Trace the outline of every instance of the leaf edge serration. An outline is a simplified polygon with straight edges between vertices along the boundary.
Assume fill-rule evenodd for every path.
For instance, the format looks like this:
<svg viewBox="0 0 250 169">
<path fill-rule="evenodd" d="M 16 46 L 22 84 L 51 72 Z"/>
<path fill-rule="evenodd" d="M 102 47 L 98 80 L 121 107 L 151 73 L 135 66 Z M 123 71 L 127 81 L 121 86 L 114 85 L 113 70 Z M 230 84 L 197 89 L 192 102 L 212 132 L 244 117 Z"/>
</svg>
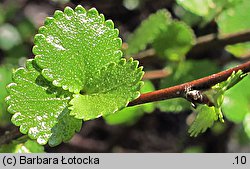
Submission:
<svg viewBox="0 0 250 169">
<path fill-rule="evenodd" d="M 106 27 L 115 31 L 116 36 L 112 41 L 117 44 L 117 48 L 114 54 L 117 55 L 117 58 L 122 58 L 123 53 L 121 49 L 122 47 L 122 40 L 119 36 L 119 31 L 118 29 L 114 27 L 114 22 L 108 18 L 106 21 L 104 15 L 99 13 L 96 8 L 92 8 L 88 10 L 86 10 L 83 6 L 79 5 L 74 8 L 73 10 L 71 7 L 65 7 L 64 11 L 58 10 L 55 11 L 53 17 L 47 17 L 45 20 L 44 25 L 39 28 L 38 32 L 39 33 L 35 35 L 34 40 L 34 45 L 32 49 L 32 51 L 35 56 L 35 60 L 37 65 L 42 69 L 41 73 L 48 81 L 52 82 L 53 85 L 57 87 L 61 87 L 65 90 L 67 90 L 72 93 L 78 93 L 81 91 L 82 87 L 77 88 L 74 86 L 69 85 L 62 82 L 60 82 L 59 78 L 56 78 L 56 79 L 52 77 L 53 73 L 49 72 L 47 68 L 42 66 L 39 62 L 39 57 L 43 57 L 41 55 L 37 54 L 39 50 L 39 46 L 46 37 L 43 33 L 47 30 L 47 27 L 49 27 L 50 23 L 55 22 L 56 19 L 60 19 L 61 17 L 65 17 L 64 14 L 68 16 L 72 16 L 75 13 L 80 15 L 81 14 L 92 15 L 101 17 L 102 23 L 100 23 L 106 26 Z"/>
<path fill-rule="evenodd" d="M 133 60 L 133 58 L 130 58 L 127 60 L 123 58 L 117 63 L 113 62 L 101 68 L 99 72 L 101 73 L 103 70 L 103 72 L 111 67 L 114 67 L 120 65 L 124 66 L 126 64 L 131 64 L 132 62 L 133 70 L 134 70 L 138 73 L 141 73 L 140 77 L 137 83 L 132 85 L 137 86 L 137 90 L 134 93 L 133 97 L 128 98 L 125 102 L 127 102 L 126 103 L 119 107 L 119 106 L 114 107 L 112 112 L 108 112 L 108 114 L 112 114 L 125 108 L 126 108 L 129 103 L 130 102 L 136 99 L 141 95 L 140 90 L 144 84 L 143 80 L 142 82 L 141 80 L 144 74 L 143 67 L 143 66 L 138 67 L 139 63 L 137 60 Z M 71 110 L 70 115 L 74 116 L 77 119 L 81 119 L 84 121 L 92 120 L 98 118 L 102 116 L 106 116 L 107 114 L 106 112 L 106 114 L 102 112 L 100 113 L 96 116 L 89 118 L 83 117 L 85 116 L 80 116 L 79 114 L 73 113 L 74 111 L 74 98 L 81 96 L 81 94 L 73 94 L 73 99 L 70 100 L 68 109 Z"/>
<path fill-rule="evenodd" d="M 56 146 L 62 143 L 63 142 L 67 142 L 73 137 L 74 133 L 79 132 L 82 126 L 83 122 L 81 119 L 80 121 L 76 119 L 79 122 L 74 121 L 74 124 L 76 128 L 69 130 L 70 134 L 66 137 L 61 133 L 56 132 L 55 127 L 59 124 L 59 120 L 60 120 L 59 116 L 57 117 L 57 121 L 50 129 L 51 133 L 49 134 L 33 135 L 35 134 L 31 131 L 34 127 L 35 126 L 32 127 L 25 123 L 21 123 L 15 120 L 16 116 L 20 115 L 21 114 L 25 114 L 25 112 L 20 112 L 16 110 L 15 109 L 15 105 L 13 110 L 13 104 L 15 103 L 12 103 L 15 98 L 13 94 L 11 94 L 12 88 L 14 86 L 18 86 L 20 82 L 16 81 L 15 77 L 19 78 L 23 80 L 24 80 L 24 78 L 20 78 L 19 74 L 23 72 L 28 74 L 30 73 L 36 76 L 37 78 L 40 74 L 40 69 L 36 64 L 34 60 L 35 59 L 28 59 L 24 67 L 21 67 L 13 71 L 13 73 L 12 77 L 13 81 L 5 87 L 9 95 L 5 98 L 5 101 L 7 105 L 8 105 L 7 110 L 11 115 L 12 113 L 11 121 L 15 126 L 19 127 L 19 131 L 23 134 L 24 134 L 28 135 L 30 139 L 35 140 L 38 144 L 43 145 L 47 144 L 52 147 Z M 62 98 L 60 99 L 67 101 L 68 103 L 70 99 L 69 95 L 68 97 Z M 58 136 L 56 141 L 51 137 L 55 134 L 59 135 Z M 73 116 L 72 119 L 74 119 Z"/>
</svg>

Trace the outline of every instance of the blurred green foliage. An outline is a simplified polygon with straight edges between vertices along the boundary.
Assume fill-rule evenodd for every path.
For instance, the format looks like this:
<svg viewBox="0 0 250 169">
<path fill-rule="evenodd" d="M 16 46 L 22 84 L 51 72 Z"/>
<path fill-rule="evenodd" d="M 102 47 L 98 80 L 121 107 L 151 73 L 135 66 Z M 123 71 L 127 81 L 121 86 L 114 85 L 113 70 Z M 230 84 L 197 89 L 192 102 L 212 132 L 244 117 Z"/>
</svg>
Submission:
<svg viewBox="0 0 250 169">
<path fill-rule="evenodd" d="M 38 144 L 36 141 L 20 137 L 22 138 L 16 139 L 18 140 L 13 140 L 11 143 L 2 145 L 0 148 L 0 153 L 43 153 L 44 151 L 44 147 Z"/>
</svg>

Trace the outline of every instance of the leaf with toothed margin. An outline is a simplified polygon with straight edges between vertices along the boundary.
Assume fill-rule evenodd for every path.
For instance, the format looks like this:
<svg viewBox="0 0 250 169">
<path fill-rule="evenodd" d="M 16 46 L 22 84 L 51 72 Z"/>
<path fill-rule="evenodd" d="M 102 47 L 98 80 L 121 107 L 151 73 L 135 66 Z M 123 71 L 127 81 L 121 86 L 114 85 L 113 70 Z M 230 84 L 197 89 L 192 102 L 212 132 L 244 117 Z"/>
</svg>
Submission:
<svg viewBox="0 0 250 169">
<path fill-rule="evenodd" d="M 54 86 L 40 75 L 40 70 L 35 63 L 34 60 L 28 60 L 25 68 L 20 68 L 14 72 L 13 77 L 14 83 L 9 84 L 7 88 L 9 95 L 6 99 L 6 101 L 9 106 L 8 111 L 13 114 L 12 119 L 12 123 L 20 127 L 20 132 L 24 134 L 28 134 L 30 138 L 37 139 L 38 144 L 44 144 L 49 143 L 49 145 L 54 146 L 59 144 L 63 141 L 68 141 L 72 137 L 75 132 L 80 130 L 82 123 L 82 121 L 75 118 L 69 115 L 68 103 L 71 98 L 72 94 L 68 92 Z"/>
<path fill-rule="evenodd" d="M 131 36 L 130 35 L 127 42 L 128 44 L 128 49 L 126 50 L 126 54 L 128 55 L 135 54 L 142 50 L 144 50 L 147 46 L 147 45 L 152 43 L 155 39 L 161 35 L 161 32 L 166 30 L 168 26 L 171 21 L 171 15 L 167 10 L 163 9 L 162 9 L 160 10 L 159 10 L 155 13 L 150 15 L 147 19 L 144 20 Z"/>
<path fill-rule="evenodd" d="M 37 64 L 42 70 L 42 75 L 48 80 L 52 82 L 55 86 L 60 87 L 71 92 L 78 93 L 82 90 L 86 90 L 85 87 L 88 81 L 93 77 L 97 75 L 100 68 L 112 62 L 119 62 L 122 56 L 122 52 L 120 50 L 122 43 L 121 39 L 118 37 L 119 31 L 114 28 L 114 23 L 110 20 L 105 21 L 104 15 L 98 13 L 98 11 L 94 8 L 87 11 L 81 6 L 77 6 L 74 10 L 69 7 L 65 8 L 64 12 L 60 11 L 56 11 L 53 17 L 48 17 L 45 22 L 45 25 L 39 29 L 39 33 L 35 37 L 35 45 L 32 52 L 36 55 L 35 60 Z"/>
<path fill-rule="evenodd" d="M 194 136 L 195 137 L 200 133 L 204 133 L 207 129 L 208 128 L 212 127 L 212 126 L 214 123 L 218 118 L 218 116 L 215 109 L 217 108 L 213 106 L 211 107 L 210 107 L 206 105 L 201 105 L 201 104 L 197 106 L 196 112 L 198 112 L 198 113 L 194 121 L 190 127 L 188 131 L 190 134 L 190 136 Z"/>
<path fill-rule="evenodd" d="M 130 58 L 127 62 L 124 58 L 120 62 L 116 63 L 111 63 L 107 66 L 102 68 L 97 74 L 87 82 L 85 89 L 84 94 L 75 94 L 73 99 L 70 101 L 71 107 L 68 108 L 71 110 L 70 114 L 80 119 L 88 120 L 96 118 L 101 116 L 105 116 L 113 113 L 123 108 L 131 101 L 135 99 L 140 95 L 139 91 L 143 83 L 144 82 L 140 82 L 143 75 L 142 67 L 138 67 L 138 62 Z"/>
<path fill-rule="evenodd" d="M 227 80 L 219 83 L 213 86 L 208 90 L 203 92 L 209 99 L 214 105 L 214 106 L 209 107 L 208 105 L 204 104 L 198 104 L 198 106 L 196 110 L 194 110 L 198 113 L 194 121 L 191 125 L 189 129 L 189 132 L 191 136 L 195 136 L 195 137 L 200 133 L 204 133 L 207 129 L 208 128 L 213 126 L 214 121 L 219 120 L 224 123 L 222 111 L 222 106 L 225 92 L 234 86 L 243 79 L 246 75 L 240 70 L 235 73 L 234 71 L 231 75 Z"/>
</svg>

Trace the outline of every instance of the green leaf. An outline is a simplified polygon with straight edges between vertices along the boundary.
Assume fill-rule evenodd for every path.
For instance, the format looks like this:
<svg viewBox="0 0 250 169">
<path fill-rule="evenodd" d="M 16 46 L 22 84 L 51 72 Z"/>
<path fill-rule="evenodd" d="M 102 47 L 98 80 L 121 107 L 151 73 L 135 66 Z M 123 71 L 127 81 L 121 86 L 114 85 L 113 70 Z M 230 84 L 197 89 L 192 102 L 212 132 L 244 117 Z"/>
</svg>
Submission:
<svg viewBox="0 0 250 169">
<path fill-rule="evenodd" d="M 98 11 L 94 8 L 87 11 L 81 6 L 77 6 L 74 10 L 68 7 L 65 8 L 64 12 L 60 11 L 56 11 L 53 18 L 49 17 L 45 20 L 45 25 L 39 29 L 39 33 L 35 37 L 35 45 L 32 52 L 36 55 L 35 60 L 38 65 L 42 69 L 42 74 L 47 80 L 52 81 L 53 85 L 60 87 L 71 92 L 78 93 L 82 90 L 86 90 L 85 85 L 91 78 L 97 76 L 100 68 L 112 62 L 119 62 L 122 56 L 122 52 L 120 50 L 122 42 L 120 38 L 118 38 L 119 31 L 114 28 L 114 23 L 110 20 L 105 21 L 104 15 L 98 13 Z"/>
<path fill-rule="evenodd" d="M 131 101 L 139 97 L 140 93 L 139 91 L 143 83 L 140 81 L 143 75 L 142 67 L 138 68 L 138 62 L 131 59 L 128 62 L 124 59 L 117 63 L 112 63 L 105 67 L 100 70 L 97 75 L 90 79 L 87 83 L 85 88 L 86 90 L 84 94 L 75 94 L 73 99 L 69 102 L 72 106 L 69 109 L 71 110 L 70 114 L 80 119 L 88 120 L 96 118 L 101 116 L 105 116 L 113 113 L 125 107 Z"/>
<path fill-rule="evenodd" d="M 179 61 L 183 59 L 186 54 L 191 48 L 195 43 L 195 36 L 193 30 L 187 25 L 183 22 L 177 21 L 172 21 L 167 27 L 167 29 L 163 30 L 162 29 L 161 35 L 157 37 L 153 43 L 153 48 L 155 49 L 159 56 L 164 57 L 170 60 L 177 61 Z"/>
<path fill-rule="evenodd" d="M 73 135 L 75 131 L 79 131 L 81 127 L 82 121 L 69 116 L 68 103 L 71 98 L 71 94 L 59 88 L 54 87 L 51 83 L 44 79 L 41 75 L 39 69 L 33 60 L 29 60 L 27 63 L 26 68 L 20 68 L 14 73 L 13 78 L 14 83 L 9 84 L 7 89 L 10 95 L 6 99 L 6 101 L 9 106 L 8 111 L 13 114 L 12 119 L 12 123 L 20 127 L 20 132 L 24 134 L 28 134 L 31 139 L 37 139 L 38 144 L 46 144 L 48 141 L 51 146 L 59 145 L 62 141 L 68 141 Z"/>
<path fill-rule="evenodd" d="M 214 62 L 207 60 L 186 60 L 177 65 L 173 65 L 173 71 L 174 73 L 167 77 L 161 80 L 160 84 L 160 88 L 165 88 L 173 86 L 180 84 L 200 78 L 210 75 L 214 73 L 218 72 L 218 68 L 216 64 Z M 158 102 L 157 107 L 163 112 L 181 112 L 190 109 L 190 103 L 184 99 L 180 98 L 176 98 L 176 99 L 167 100 Z"/>
<path fill-rule="evenodd" d="M 204 18 L 204 22 L 208 22 L 218 15 L 219 14 L 224 10 L 234 6 L 242 1 L 243 0 L 177 0 L 177 3 L 187 10 L 195 14 Z"/>
<path fill-rule="evenodd" d="M 215 121 L 219 118 L 221 122 L 224 122 L 223 117 L 223 115 L 221 109 L 222 104 L 224 100 L 224 96 L 225 92 L 226 91 L 242 80 L 243 76 L 244 78 L 245 76 L 241 70 L 237 72 L 233 72 L 229 78 L 227 80 L 217 84 L 213 86 L 208 90 L 203 92 L 203 94 L 207 96 L 209 100 L 215 105 L 210 107 L 206 104 L 202 105 L 199 104 L 197 109 L 196 110 L 198 113 L 195 120 L 192 124 L 189 130 L 190 135 L 195 137 L 200 133 L 201 133 L 205 132 L 207 128 L 211 127 Z"/>
<path fill-rule="evenodd" d="M 43 153 L 44 151 L 44 147 L 40 145 L 35 141 L 29 139 L 24 141 L 24 140 L 17 139 L 8 144 L 2 145 L 0 148 L 0 153 Z"/>
<path fill-rule="evenodd" d="M 195 137 L 200 133 L 202 133 L 206 131 L 208 127 L 209 128 L 212 127 L 213 123 L 218 119 L 218 116 L 215 109 L 217 109 L 214 106 L 210 107 L 206 105 L 198 105 L 197 109 L 195 111 L 199 114 L 197 114 L 196 118 L 190 127 L 188 131 L 190 134 L 190 136 L 194 136 Z"/>
<path fill-rule="evenodd" d="M 116 125 L 121 124 L 128 125 L 132 125 L 138 121 L 143 115 L 146 111 L 146 113 L 150 113 L 154 111 L 155 107 L 153 103 L 146 103 L 148 104 L 136 105 L 138 106 L 127 107 L 115 113 L 104 117 L 106 123 L 110 124 L 111 125 Z M 143 87 L 141 89 L 141 93 L 145 93 L 154 91 L 155 90 L 153 84 L 149 81 L 145 81 L 145 83 Z"/>
<path fill-rule="evenodd" d="M 210 12 L 210 8 L 215 5 L 213 1 L 214 0 L 187 0 L 189 1 L 183 0 L 177 0 L 177 3 L 186 9 L 200 16 L 207 16 L 209 13 Z"/>
<path fill-rule="evenodd" d="M 224 48 L 229 52 L 232 53 L 234 56 L 243 58 L 249 54 L 250 52 L 250 42 L 247 42 L 243 43 L 238 43 L 234 45 L 228 45 Z"/>
<path fill-rule="evenodd" d="M 245 132 L 249 139 L 250 137 L 250 113 L 248 113 L 245 117 L 243 123 L 244 128 Z"/>
<path fill-rule="evenodd" d="M 19 33 L 15 27 L 9 24 L 4 24 L 0 26 L 0 48 L 3 50 L 9 50 L 15 46 L 21 43 L 21 38 Z"/>
<path fill-rule="evenodd" d="M 240 3 L 233 8 L 231 8 L 222 12 L 216 20 L 218 25 L 220 35 L 224 35 L 238 32 L 248 30 L 250 29 L 250 14 L 248 10 L 250 7 L 250 1 L 248 0 L 242 0 L 242 3 Z M 247 43 L 238 43 L 240 44 L 226 46 L 226 50 L 238 57 L 241 57 L 246 54 L 250 51 L 250 46 L 249 42 Z"/>
<path fill-rule="evenodd" d="M 229 76 L 227 80 L 217 84 L 216 85 L 212 87 L 212 89 L 216 89 L 221 90 L 224 92 L 228 90 L 243 79 L 247 74 L 244 73 L 240 70 L 236 72 L 235 71 Z"/>
<path fill-rule="evenodd" d="M 7 66 L 1 66 L 0 69 L 0 101 L 0 126 L 4 126 L 8 124 L 10 121 L 10 114 L 5 110 L 7 110 L 7 106 L 4 100 L 5 100 L 5 96 L 6 98 L 8 94 L 7 95 L 6 85 L 10 83 L 11 82 L 12 74 L 12 69 Z"/>
<path fill-rule="evenodd" d="M 152 43 L 161 33 L 162 30 L 166 30 L 169 23 L 170 23 L 171 15 L 167 10 L 163 9 L 162 9 L 160 10 L 159 10 L 155 13 L 150 15 L 147 19 L 145 19 L 135 31 L 128 39 L 127 44 L 128 42 L 128 48 L 126 52 L 127 55 L 130 55 L 135 54 L 142 50 L 146 49 L 147 45 Z"/>
<path fill-rule="evenodd" d="M 182 6 L 176 5 L 174 7 L 174 12 L 177 17 L 181 19 L 180 20 L 185 22 L 186 23 L 190 26 L 194 26 L 199 24 L 202 20 L 202 17 L 199 16 L 189 11 L 184 9 Z"/>
<path fill-rule="evenodd" d="M 222 105 L 222 109 L 224 114 L 227 119 L 236 123 L 239 123 L 243 121 L 247 113 L 250 113 L 250 92 L 249 90 L 245 90 L 250 86 L 250 77 L 248 76 L 247 76 L 238 84 L 236 85 L 231 89 L 225 92 L 224 101 Z"/>
</svg>

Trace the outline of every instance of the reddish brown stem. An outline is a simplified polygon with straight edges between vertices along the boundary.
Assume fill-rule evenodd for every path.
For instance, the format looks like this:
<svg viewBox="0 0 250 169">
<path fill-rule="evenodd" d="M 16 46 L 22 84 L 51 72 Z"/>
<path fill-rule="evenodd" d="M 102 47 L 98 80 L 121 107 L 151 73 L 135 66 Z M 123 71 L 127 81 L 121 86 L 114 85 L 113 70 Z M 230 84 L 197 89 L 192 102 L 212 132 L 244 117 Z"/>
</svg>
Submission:
<svg viewBox="0 0 250 169">
<path fill-rule="evenodd" d="M 218 37 L 217 35 L 213 34 L 208 35 L 201 37 L 197 39 L 197 43 L 189 52 L 189 54 L 194 55 L 192 54 L 197 54 L 210 49 L 216 49 L 225 47 L 226 45 L 230 45 L 238 43 L 242 43 L 245 42 L 250 41 L 250 30 L 246 30 L 248 31 L 239 32 L 237 33 L 220 36 Z"/>
<path fill-rule="evenodd" d="M 134 101 L 130 102 L 128 106 L 132 106 L 150 102 L 164 100 L 181 97 L 184 97 L 185 93 L 185 91 L 189 88 L 196 90 L 204 90 L 209 88 L 220 82 L 224 81 L 233 73 L 231 72 L 241 70 L 245 73 L 249 72 L 250 70 L 250 61 L 247 62 L 242 64 L 238 66 L 218 73 L 199 79 L 189 82 L 185 83 L 175 86 L 155 91 L 143 94 L 138 98 Z M 199 71 L 201 70 L 196 70 Z"/>
</svg>

